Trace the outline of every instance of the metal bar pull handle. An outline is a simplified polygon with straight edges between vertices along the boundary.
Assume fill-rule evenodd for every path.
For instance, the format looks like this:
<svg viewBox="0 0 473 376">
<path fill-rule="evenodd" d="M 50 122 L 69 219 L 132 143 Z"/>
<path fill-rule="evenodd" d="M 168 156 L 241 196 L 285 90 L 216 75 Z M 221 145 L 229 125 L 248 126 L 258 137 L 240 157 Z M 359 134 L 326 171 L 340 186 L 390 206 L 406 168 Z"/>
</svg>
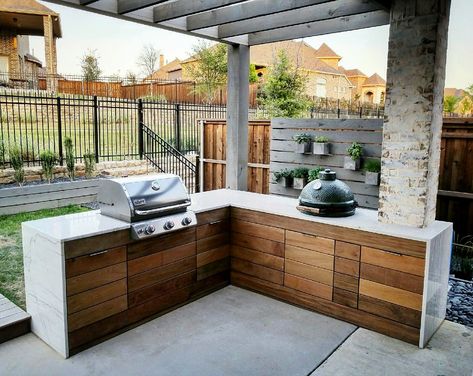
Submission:
<svg viewBox="0 0 473 376">
<path fill-rule="evenodd" d="M 149 215 L 157 214 L 173 210 L 178 209 L 184 208 L 189 206 L 192 204 L 189 202 L 187 203 L 181 204 L 159 208 L 147 210 L 135 210 L 135 214 L 142 216 Z"/>
<path fill-rule="evenodd" d="M 103 254 L 107 253 L 109 251 L 107 250 L 102 250 L 104 251 L 100 251 L 89 254 L 89 257 L 97 256 Z"/>
</svg>

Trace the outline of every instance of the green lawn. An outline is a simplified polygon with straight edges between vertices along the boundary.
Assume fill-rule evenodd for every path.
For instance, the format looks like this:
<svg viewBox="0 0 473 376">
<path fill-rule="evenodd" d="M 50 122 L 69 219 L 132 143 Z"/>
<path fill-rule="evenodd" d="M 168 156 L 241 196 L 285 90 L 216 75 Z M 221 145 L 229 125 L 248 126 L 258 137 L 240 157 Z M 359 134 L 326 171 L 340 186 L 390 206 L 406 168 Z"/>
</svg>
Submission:
<svg viewBox="0 0 473 376">
<path fill-rule="evenodd" d="M 37 211 L 5 216 L 0 216 L 0 293 L 22 308 L 25 309 L 25 299 L 23 270 L 23 261 L 21 231 L 21 223 L 27 221 L 86 211 L 90 210 L 76 205 L 72 205 L 64 208 L 48 209 Z"/>
</svg>

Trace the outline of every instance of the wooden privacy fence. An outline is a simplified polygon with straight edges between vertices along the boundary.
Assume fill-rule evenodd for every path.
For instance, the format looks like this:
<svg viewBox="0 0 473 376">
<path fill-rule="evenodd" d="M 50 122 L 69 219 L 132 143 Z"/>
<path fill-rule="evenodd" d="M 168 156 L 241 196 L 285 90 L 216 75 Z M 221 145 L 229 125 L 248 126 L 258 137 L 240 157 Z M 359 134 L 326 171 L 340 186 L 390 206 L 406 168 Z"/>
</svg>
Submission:
<svg viewBox="0 0 473 376">
<path fill-rule="evenodd" d="M 347 148 L 354 142 L 360 143 L 363 147 L 363 158 L 380 158 L 382 137 L 382 119 L 282 119 L 276 118 L 271 120 L 271 138 L 270 173 L 286 169 L 293 169 L 299 167 L 306 167 L 310 169 L 317 167 L 330 168 L 337 173 L 337 177 L 349 185 L 352 190 L 359 205 L 363 207 L 378 208 L 378 200 L 379 190 L 378 186 L 364 184 L 365 176 L 364 171 L 355 171 L 343 169 L 344 159 L 347 154 Z M 324 156 L 309 154 L 296 154 L 296 143 L 292 138 L 299 133 L 309 133 L 315 137 L 324 136 L 328 138 L 330 143 L 330 155 Z M 290 188 L 286 188 L 271 180 L 269 193 L 294 197 L 298 197 L 301 191 Z"/>
<path fill-rule="evenodd" d="M 201 138 L 201 186 L 204 191 L 225 188 L 226 160 L 226 120 L 204 120 L 200 122 L 202 135 Z M 248 191 L 268 194 L 269 190 L 270 128 L 270 123 L 267 121 L 249 121 L 248 128 Z"/>
</svg>

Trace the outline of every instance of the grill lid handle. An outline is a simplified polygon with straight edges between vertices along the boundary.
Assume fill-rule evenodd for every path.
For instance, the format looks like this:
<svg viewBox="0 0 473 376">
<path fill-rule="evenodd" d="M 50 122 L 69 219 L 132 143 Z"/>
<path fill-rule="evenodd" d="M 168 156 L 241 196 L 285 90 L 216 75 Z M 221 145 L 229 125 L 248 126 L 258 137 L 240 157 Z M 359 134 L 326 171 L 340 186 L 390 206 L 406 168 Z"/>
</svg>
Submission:
<svg viewBox="0 0 473 376">
<path fill-rule="evenodd" d="M 135 214 L 138 215 L 143 216 L 157 214 L 164 212 L 166 212 L 172 210 L 179 209 L 187 207 L 191 205 L 191 202 L 186 202 L 186 203 L 170 206 L 169 206 L 147 210 L 136 210 L 135 208 Z"/>
</svg>

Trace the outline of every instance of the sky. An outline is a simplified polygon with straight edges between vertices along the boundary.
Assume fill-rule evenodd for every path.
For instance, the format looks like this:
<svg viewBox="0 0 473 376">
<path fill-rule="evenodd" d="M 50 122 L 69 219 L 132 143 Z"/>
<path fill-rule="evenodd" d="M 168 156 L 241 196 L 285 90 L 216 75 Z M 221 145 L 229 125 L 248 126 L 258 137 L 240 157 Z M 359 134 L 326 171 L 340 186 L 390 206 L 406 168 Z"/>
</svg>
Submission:
<svg viewBox="0 0 473 376">
<path fill-rule="evenodd" d="M 170 61 L 177 57 L 181 59 L 187 58 L 191 53 L 193 46 L 198 42 L 197 38 L 131 22 L 121 21 L 116 19 L 46 2 L 42 3 L 60 14 L 63 37 L 57 41 L 58 59 L 58 72 L 64 74 L 81 74 L 80 59 L 87 50 L 96 50 L 104 76 L 119 75 L 124 76 L 130 71 L 143 76 L 135 62 L 145 44 L 152 44 L 164 54 L 166 60 Z M 380 27 L 308 38 L 304 40 L 317 49 L 324 41 L 338 54 L 344 58 L 340 62 L 346 69 L 357 68 L 369 75 L 377 73 L 386 78 L 389 26 Z M 448 41 L 446 80 L 446 87 L 465 88 L 473 83 L 473 71 L 469 62 L 473 62 L 473 45 L 471 41 L 471 34 L 466 30 L 471 30 L 471 15 L 473 15 L 473 0 L 452 0 Z M 35 56 L 44 61 L 44 42 L 42 37 L 30 37 L 30 46 Z"/>
</svg>

